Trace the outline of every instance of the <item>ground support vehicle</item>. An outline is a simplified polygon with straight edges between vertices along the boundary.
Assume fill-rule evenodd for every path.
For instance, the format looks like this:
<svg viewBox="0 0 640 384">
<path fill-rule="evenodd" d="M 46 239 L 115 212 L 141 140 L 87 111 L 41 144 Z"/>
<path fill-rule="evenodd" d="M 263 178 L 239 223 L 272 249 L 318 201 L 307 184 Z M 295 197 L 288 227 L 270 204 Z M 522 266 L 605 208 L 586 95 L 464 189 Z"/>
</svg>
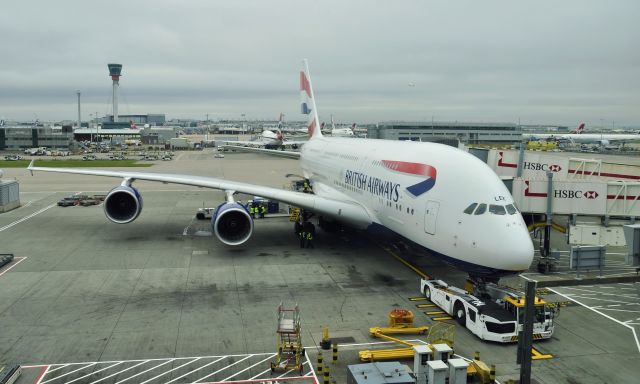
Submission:
<svg viewBox="0 0 640 384">
<path fill-rule="evenodd" d="M 284 308 L 281 302 L 277 311 L 277 318 L 278 326 L 277 330 L 278 338 L 278 352 L 275 362 L 271 362 L 271 371 L 275 372 L 276 370 L 281 371 L 298 370 L 301 375 L 303 372 L 303 359 L 305 352 L 302 346 L 301 335 L 301 324 L 300 311 L 297 305 L 291 309 Z"/>
<path fill-rule="evenodd" d="M 462 289 L 451 286 L 440 280 L 421 279 L 421 292 L 431 301 L 482 340 L 504 343 L 517 342 L 521 322 L 524 317 L 524 308 L 525 302 L 523 293 L 508 287 L 503 287 L 493 283 L 484 283 L 482 287 L 478 288 L 475 296 Z M 536 297 L 533 333 L 533 340 L 549 339 L 553 334 L 556 309 L 547 305 L 542 299 Z"/>
</svg>

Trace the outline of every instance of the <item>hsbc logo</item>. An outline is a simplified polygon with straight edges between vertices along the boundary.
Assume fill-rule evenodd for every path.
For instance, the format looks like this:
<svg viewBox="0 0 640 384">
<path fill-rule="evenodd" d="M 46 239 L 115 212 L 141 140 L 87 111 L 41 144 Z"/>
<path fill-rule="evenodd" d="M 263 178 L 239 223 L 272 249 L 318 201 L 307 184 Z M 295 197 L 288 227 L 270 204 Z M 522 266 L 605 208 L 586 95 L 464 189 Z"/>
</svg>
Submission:
<svg viewBox="0 0 640 384">
<path fill-rule="evenodd" d="M 577 199 L 583 198 L 588 199 L 595 199 L 600 195 L 595 191 L 591 191 L 569 190 L 554 190 L 554 198 Z"/>
<path fill-rule="evenodd" d="M 588 199 L 594 199 L 598 197 L 600 195 L 595 191 L 588 191 L 584 193 L 584 197 Z"/>
<path fill-rule="evenodd" d="M 534 162 L 524 162 L 523 165 L 523 169 L 535 171 L 541 171 L 560 172 L 562 168 L 561 167 L 561 166 L 556 164 L 552 164 L 552 165 Z"/>
<path fill-rule="evenodd" d="M 549 171 L 554 172 L 559 172 L 561 169 L 562 168 L 558 165 L 549 165 Z"/>
</svg>

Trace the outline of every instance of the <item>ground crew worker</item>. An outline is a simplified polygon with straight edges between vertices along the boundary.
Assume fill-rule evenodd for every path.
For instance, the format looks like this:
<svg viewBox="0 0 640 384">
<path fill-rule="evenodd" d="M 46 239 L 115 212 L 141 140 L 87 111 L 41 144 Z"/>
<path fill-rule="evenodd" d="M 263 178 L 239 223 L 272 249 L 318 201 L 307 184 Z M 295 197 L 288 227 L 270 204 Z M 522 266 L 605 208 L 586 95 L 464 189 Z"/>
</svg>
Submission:
<svg viewBox="0 0 640 384">
<path fill-rule="evenodd" d="M 306 179 L 304 179 L 303 184 L 303 192 L 305 193 L 309 193 L 310 191 L 310 185 L 308 180 Z"/>
<path fill-rule="evenodd" d="M 301 235 L 302 229 L 302 225 L 299 220 L 296 220 L 294 226 L 294 232 L 299 238 Z"/>
<path fill-rule="evenodd" d="M 264 218 L 267 211 L 267 209 L 265 205 L 263 204 L 261 205 L 260 206 L 260 218 Z"/>
<path fill-rule="evenodd" d="M 312 242 L 315 236 L 315 227 L 313 223 L 309 222 L 309 224 L 308 229 L 306 234 L 307 238 L 306 246 L 307 248 L 311 248 L 313 249 L 314 247 Z"/>
<path fill-rule="evenodd" d="M 300 242 L 300 248 L 305 248 L 306 244 L 306 234 L 304 229 L 305 225 L 306 224 L 302 224 L 300 228 L 300 232 L 298 233 Z"/>
<path fill-rule="evenodd" d="M 250 209 L 250 213 L 253 219 L 254 217 L 255 219 L 256 210 L 255 205 L 252 203 L 251 202 Z"/>
</svg>

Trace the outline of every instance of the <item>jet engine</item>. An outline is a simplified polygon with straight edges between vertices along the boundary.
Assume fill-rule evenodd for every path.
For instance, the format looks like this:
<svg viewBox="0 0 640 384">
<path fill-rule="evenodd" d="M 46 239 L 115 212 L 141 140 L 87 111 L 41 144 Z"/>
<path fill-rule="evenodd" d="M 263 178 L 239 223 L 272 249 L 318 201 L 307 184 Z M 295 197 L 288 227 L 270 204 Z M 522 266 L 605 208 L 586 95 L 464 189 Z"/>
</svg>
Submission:
<svg viewBox="0 0 640 384">
<path fill-rule="evenodd" d="M 251 237 L 253 230 L 253 220 L 245 207 L 238 203 L 234 202 L 226 202 L 218 206 L 212 218 L 212 229 L 219 240 L 228 245 L 239 245 L 244 243 Z"/>
<path fill-rule="evenodd" d="M 104 211 L 108 219 L 115 223 L 124 224 L 134 221 L 140 215 L 143 205 L 143 200 L 137 189 L 130 186 L 122 185 L 111 190 L 106 197 L 104 201 Z"/>
</svg>

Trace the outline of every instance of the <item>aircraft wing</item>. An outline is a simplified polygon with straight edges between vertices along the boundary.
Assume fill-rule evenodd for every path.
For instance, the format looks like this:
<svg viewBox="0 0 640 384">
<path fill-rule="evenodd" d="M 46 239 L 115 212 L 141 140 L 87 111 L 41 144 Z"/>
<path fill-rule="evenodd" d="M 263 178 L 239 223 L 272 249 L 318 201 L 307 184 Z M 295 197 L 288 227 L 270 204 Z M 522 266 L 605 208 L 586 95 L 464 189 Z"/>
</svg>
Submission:
<svg viewBox="0 0 640 384">
<path fill-rule="evenodd" d="M 261 153 L 283 157 L 298 159 L 300 158 L 300 152 L 294 151 L 279 150 L 260 148 L 252 147 L 248 147 L 240 145 L 232 145 L 226 144 L 222 146 L 226 149 L 230 149 L 245 152 Z"/>
<path fill-rule="evenodd" d="M 289 204 L 345 221 L 363 227 L 368 225 L 373 221 L 367 209 L 355 201 L 347 201 L 321 197 L 313 194 L 291 191 L 216 178 L 186 175 L 145 172 L 129 172 L 74 168 L 61 168 L 35 167 L 32 161 L 28 168 L 32 173 L 36 171 L 111 177 L 132 181 L 142 180 L 202 187 L 259 196 Z"/>
</svg>

